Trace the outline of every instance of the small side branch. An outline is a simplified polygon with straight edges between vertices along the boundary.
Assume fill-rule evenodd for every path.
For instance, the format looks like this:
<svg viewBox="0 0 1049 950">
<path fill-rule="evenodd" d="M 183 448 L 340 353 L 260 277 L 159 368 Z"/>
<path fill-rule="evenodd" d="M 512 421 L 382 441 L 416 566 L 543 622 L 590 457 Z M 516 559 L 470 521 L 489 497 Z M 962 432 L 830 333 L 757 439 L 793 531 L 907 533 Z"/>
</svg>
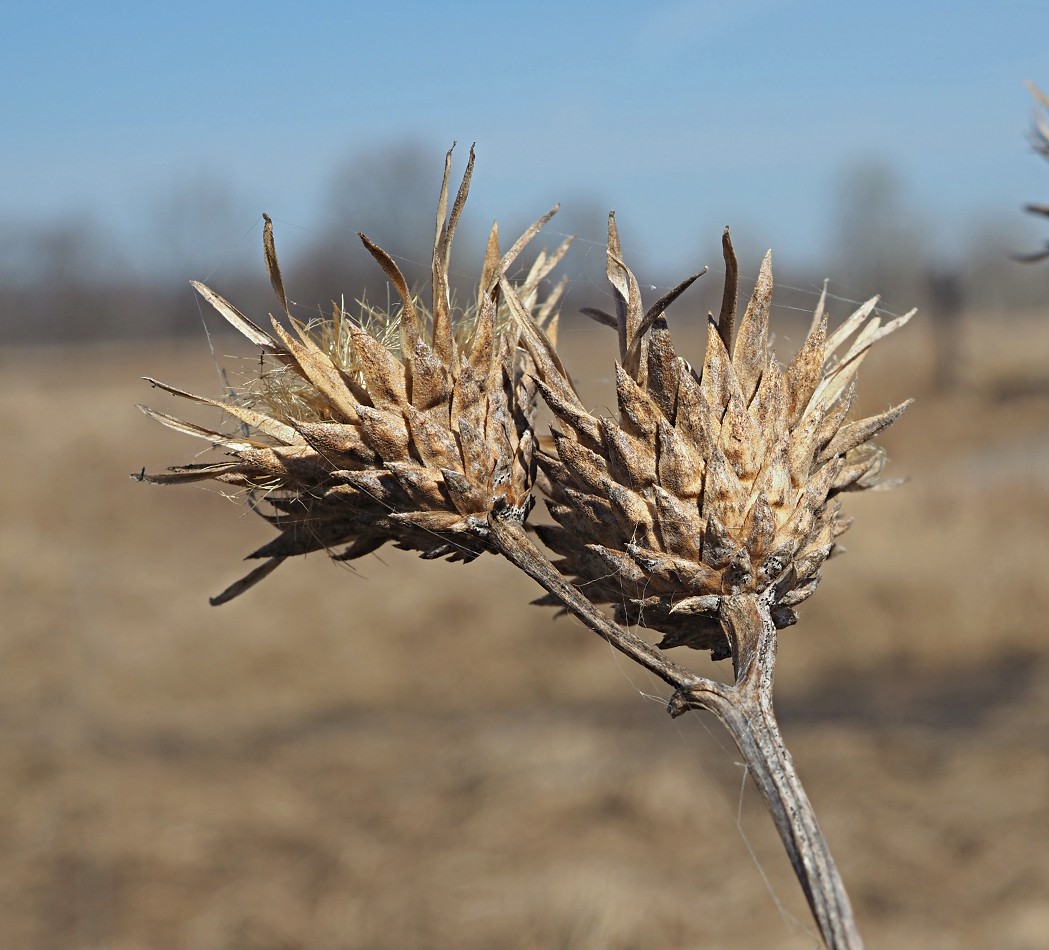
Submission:
<svg viewBox="0 0 1049 950">
<path fill-rule="evenodd" d="M 702 677 L 673 662 L 660 650 L 612 621 L 589 601 L 553 567 L 540 549 L 533 543 L 519 523 L 494 516 L 489 517 L 489 537 L 498 551 L 555 597 L 578 619 L 614 647 L 676 689 L 697 687 L 706 682 Z"/>
</svg>

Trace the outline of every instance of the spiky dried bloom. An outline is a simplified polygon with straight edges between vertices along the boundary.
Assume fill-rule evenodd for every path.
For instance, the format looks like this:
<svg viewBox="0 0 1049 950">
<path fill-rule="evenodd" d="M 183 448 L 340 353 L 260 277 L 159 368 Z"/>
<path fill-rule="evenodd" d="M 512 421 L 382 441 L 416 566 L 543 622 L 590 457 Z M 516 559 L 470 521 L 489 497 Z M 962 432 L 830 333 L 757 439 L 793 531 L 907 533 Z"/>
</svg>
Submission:
<svg viewBox="0 0 1049 950">
<path fill-rule="evenodd" d="M 850 523 L 840 515 L 842 493 L 876 486 L 885 455 L 869 441 L 901 414 L 908 402 L 870 418 L 847 422 L 856 387 L 856 374 L 871 346 L 909 320 L 910 313 L 884 324 L 874 312 L 877 298 L 866 303 L 831 334 L 822 298 L 803 347 L 784 368 L 768 343 L 772 288 L 771 255 L 764 258 L 752 297 L 734 335 L 737 267 L 727 229 L 724 238 L 726 284 L 719 321 L 709 320 L 706 354 L 699 372 L 675 352 L 663 312 L 699 275 L 690 278 L 644 311 L 636 279 L 624 263 L 614 216 L 609 217 L 607 272 L 617 306 L 615 315 L 591 310 L 589 315 L 619 331 L 620 357 L 616 367 L 618 420 L 588 413 L 538 327 L 524 318 L 525 340 L 538 367 L 542 392 L 555 417 L 552 449 L 538 456 L 554 524 L 536 528 L 545 544 L 561 557 L 556 565 L 592 602 L 616 604 L 617 620 L 663 632 L 661 647 L 687 645 L 724 659 L 732 652 L 717 614 L 722 595 L 765 594 L 778 628 L 796 622 L 795 607 L 815 591 L 823 564 Z"/>
<path fill-rule="evenodd" d="M 291 330 L 272 317 L 272 333 L 260 328 L 210 288 L 195 282 L 197 291 L 246 338 L 262 349 L 274 368 L 230 401 L 218 402 L 149 380 L 176 395 L 220 408 L 241 426 L 242 433 L 225 435 L 141 406 L 149 416 L 174 429 L 207 440 L 231 457 L 225 461 L 181 466 L 144 478 L 163 485 L 211 479 L 265 499 L 274 511 L 264 515 L 279 531 L 278 536 L 248 556 L 264 563 L 211 601 L 225 603 L 265 577 L 289 557 L 326 549 L 338 560 L 355 559 L 390 542 L 428 557 L 470 561 L 488 548 L 488 513 L 523 523 L 531 506 L 535 471 L 535 390 L 530 363 L 518 347 L 518 322 L 507 317 L 499 289 L 516 257 L 554 211 L 537 222 L 502 256 L 495 227 L 489 237 L 476 306 L 458 315 L 451 305 L 449 266 L 453 237 L 468 194 L 474 159 L 472 148 L 464 178 L 449 211 L 450 150 L 439 197 L 432 264 L 432 306 L 428 311 L 411 292 L 395 261 L 362 233 L 360 237 L 400 296 L 399 312 L 388 315 L 367 307 L 357 320 L 336 307 L 332 319 L 305 325 L 291 316 L 273 241 L 272 222 L 266 217 L 264 248 L 270 279 Z M 551 255 L 540 253 L 513 300 L 550 331 L 555 325 L 560 286 L 540 300 L 540 285 L 567 249 L 567 242 Z"/>
</svg>

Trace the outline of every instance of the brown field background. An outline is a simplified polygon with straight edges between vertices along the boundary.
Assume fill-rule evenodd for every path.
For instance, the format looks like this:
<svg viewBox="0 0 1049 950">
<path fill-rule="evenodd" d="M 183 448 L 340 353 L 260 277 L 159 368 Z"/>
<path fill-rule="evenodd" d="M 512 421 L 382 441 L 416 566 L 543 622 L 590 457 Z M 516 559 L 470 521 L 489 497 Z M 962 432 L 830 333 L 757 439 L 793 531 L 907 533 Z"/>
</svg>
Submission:
<svg viewBox="0 0 1049 950">
<path fill-rule="evenodd" d="M 211 488 L 155 488 L 129 480 L 128 472 L 190 460 L 202 445 L 152 424 L 133 408 L 140 401 L 168 411 L 185 408 L 138 380 L 143 373 L 213 396 L 220 388 L 206 343 L 189 345 L 0 351 L 3 453 L 0 694 L 0 946 L 35 950 L 445 948 L 803 948 L 817 946 L 803 899 L 769 821 L 718 724 L 694 714 L 672 722 L 663 712 L 665 690 L 576 623 L 527 604 L 539 591 L 494 557 L 467 566 L 427 563 L 393 550 L 346 568 L 319 556 L 288 564 L 244 598 L 217 610 L 206 601 L 242 572 L 241 557 L 269 537 L 268 526 Z M 919 401 L 883 440 L 905 487 L 849 499 L 848 556 L 827 565 L 821 589 L 782 638 L 776 697 L 785 735 L 847 882 L 868 947 L 1044 949 L 1049 932 L 1049 313 L 1023 319 L 966 317 L 961 387 L 950 394 L 932 391 L 932 333 L 920 319 L 874 352 L 861 376 L 862 408 L 875 411 L 912 394 Z M 612 336 L 574 328 L 563 333 L 565 351 L 594 406 L 611 403 Z M 678 657 L 709 670 L 701 655 Z"/>
</svg>

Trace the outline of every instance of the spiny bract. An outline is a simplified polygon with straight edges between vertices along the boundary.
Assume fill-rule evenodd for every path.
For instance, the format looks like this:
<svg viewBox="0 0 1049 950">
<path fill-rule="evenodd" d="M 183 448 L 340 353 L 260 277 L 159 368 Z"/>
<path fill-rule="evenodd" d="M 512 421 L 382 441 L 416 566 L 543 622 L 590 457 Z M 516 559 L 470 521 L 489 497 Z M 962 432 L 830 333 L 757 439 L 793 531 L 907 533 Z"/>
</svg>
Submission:
<svg viewBox="0 0 1049 950">
<path fill-rule="evenodd" d="M 227 461 L 181 466 L 145 479 L 165 484 L 211 479 L 263 496 L 275 512 L 264 515 L 281 533 L 249 556 L 264 563 L 211 601 L 218 604 L 233 598 L 272 572 L 286 558 L 314 551 L 343 548 L 337 559 L 352 560 L 391 542 L 431 558 L 470 560 L 488 548 L 487 517 L 493 509 L 522 523 L 531 507 L 535 465 L 535 389 L 530 363 L 518 348 L 519 322 L 506 317 L 500 290 L 511 264 L 553 211 L 538 221 L 501 257 L 495 227 L 489 236 L 476 308 L 454 321 L 449 286 L 449 262 L 453 236 L 468 193 L 474 158 L 472 148 L 464 178 L 449 213 L 448 188 L 452 152 L 448 152 L 440 194 L 432 266 L 432 309 L 428 313 L 413 295 L 394 260 L 361 233 L 360 237 L 398 292 L 402 303 L 397 317 L 367 312 L 368 320 L 354 321 L 337 306 L 332 321 L 306 326 L 291 316 L 274 248 L 271 222 L 267 216 L 263 242 L 270 278 L 293 332 L 272 318 L 272 335 L 248 319 L 214 291 L 197 282 L 194 287 L 230 323 L 278 364 L 276 370 L 230 402 L 217 402 L 148 380 L 176 395 L 221 408 L 249 434 L 228 436 L 141 406 L 148 415 L 173 429 L 206 439 L 233 458 Z M 561 286 L 539 301 L 540 285 L 567 250 L 567 240 L 554 254 L 541 253 L 515 293 L 514 303 L 552 333 Z"/>
<path fill-rule="evenodd" d="M 874 313 L 877 298 L 866 303 L 830 335 L 822 298 L 803 347 L 784 369 L 769 346 L 769 317 L 772 291 L 771 254 L 765 257 L 751 298 L 734 337 L 737 266 L 727 229 L 723 240 L 727 283 L 719 321 L 709 320 L 706 355 L 699 373 L 674 351 L 664 309 L 700 275 L 691 277 L 643 312 L 637 281 L 624 263 L 614 217 L 610 215 L 607 271 L 618 309 L 614 315 L 591 309 L 588 314 L 619 332 L 620 360 L 615 366 L 619 419 L 595 416 L 585 409 L 541 329 L 526 318 L 524 339 L 537 365 L 542 393 L 555 417 L 552 449 L 540 454 L 541 481 L 555 525 L 537 526 L 542 541 L 561 557 L 555 564 L 592 602 L 616 604 L 618 621 L 652 628 L 665 634 L 660 647 L 687 645 L 726 658 L 731 652 L 716 615 L 721 594 L 768 593 L 773 619 L 780 628 L 796 621 L 794 607 L 815 592 L 822 566 L 849 523 L 840 516 L 841 492 L 874 487 L 885 457 L 869 440 L 898 417 L 908 403 L 862 421 L 846 421 L 854 398 L 857 372 L 871 345 L 908 321 L 911 313 L 884 324 Z"/>
</svg>

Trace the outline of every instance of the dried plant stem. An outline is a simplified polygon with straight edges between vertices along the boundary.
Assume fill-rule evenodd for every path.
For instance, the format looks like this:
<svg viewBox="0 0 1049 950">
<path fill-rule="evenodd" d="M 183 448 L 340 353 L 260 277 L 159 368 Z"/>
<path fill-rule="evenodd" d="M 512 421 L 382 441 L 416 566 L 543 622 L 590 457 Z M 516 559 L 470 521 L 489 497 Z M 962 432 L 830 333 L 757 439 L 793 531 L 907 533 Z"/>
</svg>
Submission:
<svg viewBox="0 0 1049 950">
<path fill-rule="evenodd" d="M 636 635 L 615 623 L 589 601 L 553 567 L 539 548 L 532 542 L 518 522 L 499 517 L 498 513 L 489 516 L 489 537 L 499 552 L 536 581 L 584 624 L 618 650 L 678 690 L 700 689 L 707 680 L 670 660 L 663 652 Z"/>
<path fill-rule="evenodd" d="M 673 662 L 660 650 L 611 620 L 565 580 L 527 536 L 522 526 L 495 513 L 489 516 L 490 537 L 497 549 L 562 603 L 578 619 L 614 647 L 676 689 L 667 706 L 672 717 L 696 708 L 712 711 L 731 734 L 767 806 L 827 947 L 833 950 L 858 950 L 863 946 L 843 882 L 781 736 L 773 710 L 772 692 L 778 635 L 765 598 L 750 594 L 723 595 L 717 615 L 732 648 L 736 682 L 731 685 L 708 679 Z"/>
<path fill-rule="evenodd" d="M 766 603 L 752 594 L 722 597 L 719 618 L 732 647 L 736 681 L 732 686 L 706 679 L 701 686 L 681 688 L 672 696 L 669 708 L 674 717 L 694 708 L 712 711 L 732 736 L 767 806 L 826 945 L 833 950 L 856 950 L 863 947 L 844 885 L 821 829 L 783 741 L 773 709 L 772 690 L 777 648 L 777 631 Z"/>
</svg>

